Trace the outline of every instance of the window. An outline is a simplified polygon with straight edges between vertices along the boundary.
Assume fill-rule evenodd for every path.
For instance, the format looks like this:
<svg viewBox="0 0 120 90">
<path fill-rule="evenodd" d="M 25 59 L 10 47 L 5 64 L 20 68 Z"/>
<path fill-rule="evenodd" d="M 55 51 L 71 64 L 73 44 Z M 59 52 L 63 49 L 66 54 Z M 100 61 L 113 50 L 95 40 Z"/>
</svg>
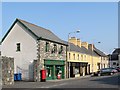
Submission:
<svg viewBox="0 0 120 90">
<path fill-rule="evenodd" d="M 71 55 L 69 52 L 69 58 L 70 60 Z"/>
<path fill-rule="evenodd" d="M 99 71 L 100 69 L 100 63 L 97 63 L 98 69 Z"/>
<path fill-rule="evenodd" d="M 86 60 L 86 55 L 84 55 L 84 60 Z"/>
<path fill-rule="evenodd" d="M 75 61 L 75 54 L 73 54 L 73 58 Z"/>
<path fill-rule="evenodd" d="M 56 53 L 57 51 L 57 45 L 55 43 L 54 46 L 52 50 L 52 53 Z"/>
<path fill-rule="evenodd" d="M 113 65 L 116 65 L 116 62 L 113 62 Z"/>
<path fill-rule="evenodd" d="M 78 55 L 78 61 L 79 59 L 79 53 Z"/>
<path fill-rule="evenodd" d="M 20 43 L 15 44 L 17 45 L 16 51 L 18 51 L 16 52 L 20 51 Z"/>
<path fill-rule="evenodd" d="M 59 54 L 62 54 L 63 50 L 63 46 L 61 46 L 59 52 Z"/>
<path fill-rule="evenodd" d="M 81 55 L 81 60 L 83 60 L 83 55 Z"/>
<path fill-rule="evenodd" d="M 105 56 L 104 59 L 105 61 Z"/>
<path fill-rule="evenodd" d="M 46 41 L 45 51 L 48 52 L 49 52 L 50 46 L 51 45 L 47 42 Z"/>
<path fill-rule="evenodd" d="M 105 65 L 104 63 L 104 67 L 105 69 Z"/>
</svg>

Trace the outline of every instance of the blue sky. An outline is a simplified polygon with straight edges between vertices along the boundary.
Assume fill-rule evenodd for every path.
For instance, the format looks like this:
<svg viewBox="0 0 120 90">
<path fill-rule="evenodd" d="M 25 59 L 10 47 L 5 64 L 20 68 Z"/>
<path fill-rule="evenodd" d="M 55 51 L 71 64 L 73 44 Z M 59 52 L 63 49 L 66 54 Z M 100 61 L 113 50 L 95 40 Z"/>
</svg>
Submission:
<svg viewBox="0 0 120 90">
<path fill-rule="evenodd" d="M 6 3 L 8 2 L 3 2 L 2 5 L 2 38 L 4 35 L 10 27 L 16 18 L 19 18 L 35 24 L 48 29 L 50 30 L 63 40 L 67 40 L 68 37 L 68 33 L 71 32 L 75 31 L 79 29 L 81 30 L 81 32 L 77 34 L 71 34 L 71 36 L 76 36 L 76 37 L 81 39 L 81 41 L 86 41 L 89 43 L 94 43 L 96 47 L 102 50 L 103 52 L 110 53 L 112 52 L 114 48 L 118 47 L 118 9 L 117 2 L 72 2 L 70 3 L 66 2 L 50 2 L 42 3 L 44 2 L 29 3 L 31 2 L 17 3 L 12 2 Z M 101 42 L 100 44 L 96 43 L 100 41 Z"/>
</svg>

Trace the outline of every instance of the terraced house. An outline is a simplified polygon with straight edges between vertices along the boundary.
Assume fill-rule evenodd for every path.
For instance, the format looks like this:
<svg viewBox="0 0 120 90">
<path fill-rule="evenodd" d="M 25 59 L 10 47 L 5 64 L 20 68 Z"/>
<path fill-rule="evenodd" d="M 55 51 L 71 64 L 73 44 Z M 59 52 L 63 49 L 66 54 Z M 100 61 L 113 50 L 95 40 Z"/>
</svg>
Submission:
<svg viewBox="0 0 120 90">
<path fill-rule="evenodd" d="M 21 73 L 22 75 L 22 80 L 40 81 L 40 72 L 42 69 L 46 69 L 47 71 L 47 80 L 50 79 L 56 79 L 59 72 L 61 72 L 62 78 L 66 78 L 66 65 L 67 49 L 67 44 L 64 42 L 49 30 L 46 29 L 33 24 L 25 21 L 24 20 L 16 19 L 15 21 L 6 34 L 3 38 L 2 41 L 2 53 L 0 53 L 4 56 L 13 57 L 14 59 L 14 73 Z"/>
<path fill-rule="evenodd" d="M 68 62 L 67 60 L 68 66 L 67 65 L 68 69 L 67 67 L 68 73 L 68 77 L 78 77 L 93 73 L 102 68 L 108 67 L 108 57 L 102 52 L 96 48 L 93 44 L 89 44 L 86 42 L 81 42 L 81 40 L 74 37 L 70 37 L 72 38 L 69 38 L 69 46 L 67 56 L 68 56 L 67 58 Z"/>
</svg>

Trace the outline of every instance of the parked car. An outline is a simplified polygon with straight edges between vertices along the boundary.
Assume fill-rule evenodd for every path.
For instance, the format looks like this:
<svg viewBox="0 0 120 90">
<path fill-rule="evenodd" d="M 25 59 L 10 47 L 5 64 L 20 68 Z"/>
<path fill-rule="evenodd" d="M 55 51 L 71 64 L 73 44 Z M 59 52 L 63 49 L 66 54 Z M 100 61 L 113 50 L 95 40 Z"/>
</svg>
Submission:
<svg viewBox="0 0 120 90">
<path fill-rule="evenodd" d="M 120 72 L 120 67 L 116 67 L 115 69 L 119 72 Z"/>
<path fill-rule="evenodd" d="M 115 68 L 104 68 L 102 69 L 101 69 L 94 73 L 95 76 L 99 76 L 108 75 L 112 75 L 118 72 Z"/>
</svg>

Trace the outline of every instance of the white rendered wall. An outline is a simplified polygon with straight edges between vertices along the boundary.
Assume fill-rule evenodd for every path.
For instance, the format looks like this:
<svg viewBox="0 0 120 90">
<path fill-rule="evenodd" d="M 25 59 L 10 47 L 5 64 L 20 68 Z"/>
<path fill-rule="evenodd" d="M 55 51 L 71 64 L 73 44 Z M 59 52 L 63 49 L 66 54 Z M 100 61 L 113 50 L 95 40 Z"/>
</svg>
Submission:
<svg viewBox="0 0 120 90">
<path fill-rule="evenodd" d="M 2 43 L 2 51 L 1 55 L 3 56 L 14 57 L 14 73 L 18 73 L 21 72 L 22 74 L 23 81 L 24 80 L 28 80 L 30 75 L 29 74 L 29 65 L 32 63 L 30 62 L 37 58 L 37 49 L 36 51 L 37 47 L 36 40 L 25 30 L 26 29 L 20 26 L 22 25 L 17 22 L 7 36 Z M 20 43 L 21 45 L 21 50 L 20 52 L 16 52 L 16 43 Z M 17 66 L 21 68 L 23 70 L 18 69 Z"/>
</svg>

